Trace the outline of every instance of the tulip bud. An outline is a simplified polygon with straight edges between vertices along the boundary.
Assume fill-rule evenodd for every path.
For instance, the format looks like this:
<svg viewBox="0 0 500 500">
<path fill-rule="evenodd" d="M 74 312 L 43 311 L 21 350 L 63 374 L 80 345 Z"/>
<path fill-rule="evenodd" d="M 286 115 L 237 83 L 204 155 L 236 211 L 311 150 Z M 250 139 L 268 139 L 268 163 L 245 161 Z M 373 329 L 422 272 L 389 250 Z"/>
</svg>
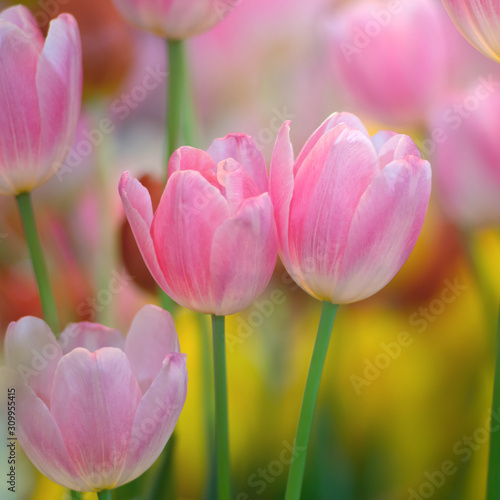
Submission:
<svg viewBox="0 0 500 500">
<path fill-rule="evenodd" d="M 200 312 L 221 315 L 233 314 L 245 308 L 263 292 L 270 280 L 277 258 L 276 230 L 271 202 L 268 192 L 268 182 L 265 161 L 250 137 L 243 134 L 231 134 L 225 138 L 215 140 L 206 152 L 195 148 L 183 147 L 174 152 L 170 160 L 168 181 L 158 208 L 154 214 L 149 193 L 139 182 L 125 173 L 120 180 L 119 189 L 126 215 L 147 266 L 160 287 L 180 305 Z"/>
<path fill-rule="evenodd" d="M 62 14 L 51 23 L 46 40 L 30 12 L 23 5 L 7 9 L 0 13 L 0 57 L 2 64 L 0 75 L 0 145 L 0 194 L 15 195 L 32 190 L 46 182 L 63 163 L 73 139 L 80 111 L 82 84 L 82 68 L 80 39 L 77 24 L 70 14 Z"/>
<path fill-rule="evenodd" d="M 430 194 L 431 172 L 429 163 L 421 159 L 417 147 L 408 136 L 384 132 L 371 138 L 358 118 L 348 113 L 339 113 L 329 117 L 309 139 L 295 162 L 289 136 L 290 122 L 286 122 L 280 130 L 272 158 L 270 178 L 270 192 L 274 207 L 278 233 L 280 256 L 289 273 L 302 288 L 317 299 L 338 304 L 355 302 L 371 296 L 382 288 L 394 277 L 411 253 L 423 225 Z"/>
</svg>

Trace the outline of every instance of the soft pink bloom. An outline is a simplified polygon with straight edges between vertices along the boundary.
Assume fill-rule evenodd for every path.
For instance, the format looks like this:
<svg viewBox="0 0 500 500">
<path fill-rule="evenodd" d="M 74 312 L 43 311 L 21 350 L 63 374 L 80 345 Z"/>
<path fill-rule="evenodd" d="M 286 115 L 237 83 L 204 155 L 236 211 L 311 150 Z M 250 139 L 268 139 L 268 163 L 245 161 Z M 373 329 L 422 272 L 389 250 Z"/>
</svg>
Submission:
<svg viewBox="0 0 500 500">
<path fill-rule="evenodd" d="M 443 0 L 443 3 L 457 26 L 462 33 L 469 41 L 473 45 L 484 54 L 492 59 L 500 62 L 500 2 L 497 0 Z"/>
<path fill-rule="evenodd" d="M 30 191 L 47 181 L 63 163 L 74 136 L 81 104 L 82 67 L 80 37 L 75 19 L 70 14 L 62 14 L 51 22 L 47 38 L 44 38 L 34 18 L 26 7 L 16 6 L 0 12 L 0 57 L 2 64 L 0 75 L 0 173 L 0 194 L 17 194 Z"/>
<path fill-rule="evenodd" d="M 115 5 L 124 16 L 133 24 L 150 32 L 169 39 L 183 39 L 195 36 L 208 30 L 224 19 L 241 0 L 114 0 Z"/>
<path fill-rule="evenodd" d="M 424 120 L 426 112 L 435 100 L 440 97 L 446 84 L 450 62 L 448 35 L 451 25 L 442 6 L 434 0 L 402 0 L 397 2 L 381 0 L 362 0 L 348 3 L 345 7 L 340 8 L 328 25 L 331 36 L 331 50 L 334 64 L 333 71 L 341 84 L 357 105 L 371 113 L 377 118 L 396 124 L 408 124 Z"/>
<path fill-rule="evenodd" d="M 124 173 L 120 181 L 119 189 L 125 211 L 143 257 L 152 275 L 163 290 L 177 302 L 185 307 L 201 312 L 222 315 L 233 314 L 247 307 L 266 287 L 271 277 L 277 258 L 276 232 L 271 201 L 268 192 L 268 181 L 265 161 L 251 138 L 243 134 L 231 134 L 222 139 L 216 139 L 206 152 L 192 147 L 180 147 L 171 157 L 168 168 L 169 176 L 161 201 L 154 215 L 149 193 L 137 180 Z"/>
<path fill-rule="evenodd" d="M 434 166 L 439 198 L 447 214 L 456 224 L 465 228 L 500 225 L 500 92 L 493 93 L 481 100 L 474 97 L 478 89 L 477 85 L 466 92 L 460 93 L 449 99 L 436 111 L 429 125 L 429 129 L 434 132 L 436 139 L 430 143 L 434 152 L 432 160 Z"/>
<path fill-rule="evenodd" d="M 361 300 L 374 294 L 386 285 L 400 269 L 412 251 L 423 225 L 431 189 L 431 172 L 429 163 L 421 159 L 417 148 L 410 137 L 382 131 L 371 139 L 359 118 L 347 113 L 331 115 L 311 136 L 295 161 L 289 137 L 290 122 L 285 123 L 280 130 L 271 163 L 270 191 L 275 211 L 281 259 L 289 273 L 301 287 L 317 299 L 340 303 L 348 303 Z"/>
<path fill-rule="evenodd" d="M 9 326 L 5 340 L 5 355 L 7 368 L 2 369 L 2 379 L 8 387 L 16 387 L 16 434 L 22 447 L 32 462 L 42 473 L 55 482 L 77 491 L 97 491 L 116 487 L 135 479 L 151 466 L 161 452 L 173 431 L 185 402 L 187 386 L 186 356 L 179 353 L 179 344 L 173 321 L 168 312 L 154 306 L 146 306 L 135 316 L 126 339 L 117 331 L 95 323 L 80 323 L 69 325 L 63 332 L 58 342 L 46 322 L 34 317 L 25 317 Z"/>
</svg>

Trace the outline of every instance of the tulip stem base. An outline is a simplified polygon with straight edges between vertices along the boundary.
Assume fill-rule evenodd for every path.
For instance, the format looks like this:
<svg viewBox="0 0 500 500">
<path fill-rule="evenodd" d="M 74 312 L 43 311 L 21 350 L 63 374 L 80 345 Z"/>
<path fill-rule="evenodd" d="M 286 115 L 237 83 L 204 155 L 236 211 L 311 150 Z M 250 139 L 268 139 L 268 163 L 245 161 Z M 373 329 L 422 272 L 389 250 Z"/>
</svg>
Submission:
<svg viewBox="0 0 500 500">
<path fill-rule="evenodd" d="M 497 325 L 496 353 L 492 408 L 492 413 L 490 427 L 490 442 L 489 457 L 486 500 L 498 500 L 500 497 L 500 432 L 496 417 L 500 411 L 500 311 L 499 313 Z"/>
<path fill-rule="evenodd" d="M 227 389 L 225 339 L 225 316 L 212 315 L 213 343 L 214 368 L 215 412 L 215 428 L 217 475 L 217 500 L 230 500 L 231 492 L 229 445 L 228 416 Z"/>
<path fill-rule="evenodd" d="M 30 193 L 20 193 L 16 198 L 22 220 L 28 246 L 38 286 L 43 312 L 45 320 L 56 335 L 60 332 L 60 327 L 54 295 L 49 279 L 46 263 L 43 254 L 36 226 L 35 218 L 32 205 Z"/>
<path fill-rule="evenodd" d="M 338 306 L 328 302 L 324 302 L 308 375 L 301 409 L 295 442 L 294 443 L 293 460 L 290 467 L 286 491 L 285 500 L 300 500 L 302 486 L 308 449 L 316 403 L 318 395 L 325 360 L 329 344 L 334 321 Z"/>
<path fill-rule="evenodd" d="M 167 129 L 166 172 L 168 171 L 168 163 L 170 158 L 173 153 L 179 146 L 179 137 L 181 125 L 181 113 L 183 101 L 183 97 L 185 74 L 185 65 L 183 40 L 167 40 L 168 48 L 169 85 L 168 88 Z"/>
<path fill-rule="evenodd" d="M 98 499 L 101 500 L 112 500 L 112 495 L 111 490 L 103 490 L 99 492 L 97 492 Z"/>
</svg>

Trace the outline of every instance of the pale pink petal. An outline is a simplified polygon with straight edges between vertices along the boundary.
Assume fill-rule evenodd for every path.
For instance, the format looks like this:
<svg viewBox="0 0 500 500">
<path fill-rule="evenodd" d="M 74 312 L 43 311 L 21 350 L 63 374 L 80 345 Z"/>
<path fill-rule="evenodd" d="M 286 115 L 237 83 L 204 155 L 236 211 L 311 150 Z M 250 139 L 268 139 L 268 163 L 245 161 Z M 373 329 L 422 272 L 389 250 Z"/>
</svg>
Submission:
<svg viewBox="0 0 500 500">
<path fill-rule="evenodd" d="M 151 226 L 153 219 L 153 211 L 151 199 L 148 191 L 140 182 L 133 178 L 128 177 L 130 173 L 126 172 L 121 175 L 119 186 L 119 191 L 125 213 L 134 235 L 141 254 L 147 266 L 153 277 L 161 288 L 170 296 L 172 295 L 170 288 L 160 268 L 151 235 Z"/>
<path fill-rule="evenodd" d="M 61 334 L 59 341 L 65 355 L 78 347 L 84 348 L 91 352 L 94 352 L 99 349 L 105 347 L 115 347 L 124 350 L 125 340 L 121 332 L 115 329 L 109 328 L 97 323 L 81 322 L 68 325 Z"/>
<path fill-rule="evenodd" d="M 239 209 L 244 200 L 248 198 L 258 196 L 260 193 L 259 189 L 252 178 L 240 163 L 232 159 L 228 159 L 220 162 L 218 165 L 217 175 L 218 181 L 225 189 L 225 194 L 229 207 L 231 215 L 234 215 Z"/>
<path fill-rule="evenodd" d="M 148 390 L 152 382 L 161 370 L 165 357 L 171 352 L 180 353 L 178 337 L 173 319 L 170 313 L 161 308 L 151 305 L 146 305 L 135 316 L 126 338 L 125 351 L 137 380 L 143 393 Z"/>
<path fill-rule="evenodd" d="M 298 171 L 304 162 L 304 161 L 321 137 L 330 130 L 334 129 L 338 124 L 344 123 L 353 129 L 360 131 L 367 137 L 370 137 L 365 127 L 359 118 L 351 113 L 342 112 L 340 113 L 334 113 L 327 118 L 310 137 L 304 146 L 297 158 L 294 168 L 294 175 L 296 176 Z"/>
<path fill-rule="evenodd" d="M 33 317 L 24 317 L 18 321 L 10 323 L 5 338 L 5 365 L 17 371 L 22 381 L 30 387 L 44 402 L 48 407 L 50 403 L 50 397 L 54 375 L 58 363 L 62 356 L 62 350 L 49 326 L 43 320 Z"/>
<path fill-rule="evenodd" d="M 210 274 L 210 258 L 213 235 L 222 222 L 229 217 L 229 208 L 227 202 L 218 189 L 207 182 L 199 172 L 190 170 L 174 173 L 168 182 L 154 218 L 152 226 L 152 235 L 160 266 L 172 290 L 174 300 L 184 306 L 202 312 L 213 312 L 214 300 Z"/>
<path fill-rule="evenodd" d="M 0 21 L 0 52 L 1 56 L 0 91 L 0 194 L 16 194 L 33 189 L 37 185 L 40 169 L 41 127 L 38 99 L 35 83 L 36 70 L 39 54 L 37 46 L 13 23 Z"/>
<path fill-rule="evenodd" d="M 169 354 L 165 359 L 161 370 L 144 396 L 141 401 L 135 417 L 126 464 L 118 483 L 120 485 L 135 479 L 150 467 L 158 457 L 165 446 L 173 431 L 182 410 L 186 398 L 188 378 L 186 364 L 186 356 L 182 354 Z"/>
<path fill-rule="evenodd" d="M 290 206 L 294 188 L 294 178 L 293 174 L 294 156 L 293 149 L 290 139 L 290 130 L 291 122 L 287 121 L 281 127 L 277 138 L 272 157 L 270 171 L 269 191 L 274 209 L 274 215 L 276 223 L 280 256 L 289 273 L 293 271 L 290 261 L 288 242 L 289 220 Z"/>
<path fill-rule="evenodd" d="M 450 15 L 464 36 L 479 50 L 492 59 L 496 61 L 500 61 L 500 5 L 497 0 L 442 0 Z"/>
<path fill-rule="evenodd" d="M 321 137 L 305 160 L 295 179 L 295 187 L 291 206 L 289 239 L 290 257 L 301 284 L 305 286 L 308 292 L 323 300 L 328 298 L 336 271 L 343 253 L 350 227 L 351 221 L 362 195 L 379 170 L 377 154 L 369 138 L 363 133 L 344 124 L 340 124 Z"/>
<path fill-rule="evenodd" d="M 39 52 L 42 51 L 45 40 L 39 26 L 30 10 L 26 7 L 22 5 L 16 5 L 0 12 L 0 21 L 7 21 L 12 23 L 19 27 L 25 36 L 37 47 Z"/>
<path fill-rule="evenodd" d="M 259 190 L 259 194 L 263 193 L 268 191 L 268 179 L 266 163 L 263 156 L 250 136 L 241 133 L 237 134 L 230 134 L 223 138 L 214 140 L 206 152 L 211 156 L 215 163 L 231 158 L 235 160 L 242 165 L 253 179 Z"/>
<path fill-rule="evenodd" d="M 217 176 L 217 171 L 216 164 L 207 152 L 193 147 L 183 146 L 174 151 L 169 161 L 168 168 L 168 174 L 167 183 L 173 173 L 188 170 L 192 170 L 200 172 L 205 179 L 211 184 L 218 187 Z"/>
<path fill-rule="evenodd" d="M 226 315 L 233 314 L 248 307 L 254 299 L 262 293 L 267 286 L 272 275 L 276 263 L 277 253 L 277 239 L 272 205 L 269 195 L 265 193 L 256 198 L 246 199 L 237 215 L 228 219 L 216 230 L 212 243 L 211 268 L 212 280 L 217 304 L 216 315 Z"/>
<path fill-rule="evenodd" d="M 104 348 L 92 353 L 82 348 L 77 348 L 62 358 L 58 366 L 54 380 L 51 403 L 51 411 L 60 429 L 69 454 L 81 477 L 92 490 L 111 489 L 116 485 L 125 465 L 133 423 L 142 395 L 125 353 L 115 348 Z"/>
<path fill-rule="evenodd" d="M 49 179 L 62 164 L 72 144 L 80 113 L 82 89 L 82 56 L 79 30 L 75 19 L 69 14 L 62 14 L 56 19 L 51 21 L 46 41 L 39 60 L 36 77 L 36 84 L 39 101 L 41 121 L 41 153 L 45 163 L 40 175 L 39 185 Z"/>
<path fill-rule="evenodd" d="M 396 132 L 390 131 L 380 131 L 371 137 L 371 140 L 374 145 L 376 149 L 377 153 L 379 153 L 381 149 L 389 140 L 390 139 L 395 136 L 398 135 Z"/>
<path fill-rule="evenodd" d="M 394 160 L 401 160 L 408 156 L 413 156 L 420 157 L 420 151 L 413 141 L 409 136 L 401 134 L 395 134 L 386 141 L 379 149 L 379 157 L 380 167 L 383 168 Z"/>
<path fill-rule="evenodd" d="M 88 487 L 79 476 L 78 472 L 69 455 L 62 438 L 58 425 L 46 405 L 29 387 L 22 383 L 14 371 L 8 368 L 0 368 L 0 386 L 5 399 L 7 394 L 7 388 L 15 388 L 16 392 L 15 398 L 16 406 L 16 436 L 24 451 L 30 460 L 40 472 L 51 480 L 74 490 L 81 491 L 89 491 Z"/>
<path fill-rule="evenodd" d="M 339 275 L 333 294 L 333 303 L 347 303 L 361 300 L 374 294 L 387 284 L 401 268 L 409 256 L 418 238 L 424 221 L 431 189 L 431 172 L 429 163 L 415 156 L 409 156 L 405 161 L 397 160 L 386 166 L 383 170 L 373 181 L 362 198 L 357 209 L 350 229 L 343 259 L 338 271 Z"/>
</svg>

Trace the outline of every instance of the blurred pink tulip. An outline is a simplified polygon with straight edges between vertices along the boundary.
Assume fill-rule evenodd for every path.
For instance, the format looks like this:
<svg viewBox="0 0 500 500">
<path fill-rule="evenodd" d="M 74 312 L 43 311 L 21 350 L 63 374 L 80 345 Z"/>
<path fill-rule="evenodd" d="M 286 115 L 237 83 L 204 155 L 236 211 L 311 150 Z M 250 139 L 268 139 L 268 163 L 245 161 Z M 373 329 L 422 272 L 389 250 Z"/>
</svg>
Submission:
<svg viewBox="0 0 500 500">
<path fill-rule="evenodd" d="M 429 163 L 421 159 L 417 148 L 410 137 L 382 131 L 371 139 L 359 118 L 347 113 L 332 114 L 310 137 L 295 162 L 289 136 L 290 122 L 286 122 L 280 130 L 271 163 L 270 192 L 274 206 L 281 259 L 289 273 L 298 284 L 315 298 L 339 304 L 355 302 L 371 296 L 385 286 L 402 267 L 415 245 L 424 221 L 430 194 L 431 172 Z"/>
<path fill-rule="evenodd" d="M 183 39 L 195 36 L 210 29 L 224 19 L 241 0 L 114 0 L 116 7 L 132 24 L 160 36 L 170 39 Z"/>
<path fill-rule="evenodd" d="M 340 9 L 328 25 L 332 40 L 331 47 L 334 63 L 334 72 L 340 83 L 362 109 L 372 113 L 375 118 L 384 120 L 390 123 L 407 125 L 423 121 L 427 110 L 443 92 L 451 65 L 447 35 L 450 31 L 446 11 L 434 0 L 403 0 L 396 2 L 381 0 L 362 0 L 358 2 L 352 2 Z"/>
<path fill-rule="evenodd" d="M 439 197 L 448 216 L 459 226 L 468 228 L 500 225 L 500 143 L 498 139 L 500 135 L 500 93 L 494 92 L 482 100 L 474 98 L 477 87 L 473 87 L 470 91 L 455 95 L 437 110 L 430 123 L 430 128 L 437 140 L 433 141 L 434 151 L 433 160 Z"/>
<path fill-rule="evenodd" d="M 161 452 L 173 431 L 185 402 L 187 386 L 186 356 L 179 353 L 179 344 L 173 321 L 168 312 L 154 306 L 145 306 L 135 317 L 125 341 L 120 332 L 95 323 L 80 323 L 69 325 L 63 332 L 58 342 L 46 322 L 34 317 L 25 317 L 9 326 L 5 340 L 6 368 L 2 369 L 3 380 L 16 390 L 17 438 L 31 461 L 42 473 L 55 482 L 77 491 L 97 491 L 114 488 L 133 480 L 151 466 Z"/>
<path fill-rule="evenodd" d="M 16 6 L 0 12 L 0 58 L 2 62 L 2 70 L 0 74 L 0 155 L 0 194 L 17 194 L 30 191 L 46 182 L 62 164 L 72 142 L 80 112 L 82 85 L 82 61 L 79 31 L 75 20 L 71 15 L 63 14 L 51 22 L 48 34 L 45 40 L 34 18 L 26 7 Z"/>
<path fill-rule="evenodd" d="M 492 59 L 500 62 L 500 3 L 496 0 L 444 0 L 442 1 L 458 28 L 468 41 L 484 54 Z"/>
<path fill-rule="evenodd" d="M 271 277 L 277 258 L 276 232 L 271 201 L 268 192 L 268 181 L 265 161 L 251 138 L 243 134 L 231 134 L 222 139 L 216 139 L 206 152 L 195 148 L 183 147 L 174 152 L 169 162 L 167 186 L 154 216 L 149 193 L 137 180 L 129 177 L 128 172 L 122 175 L 119 189 L 125 211 L 143 257 L 152 275 L 163 290 L 177 302 L 185 307 L 201 312 L 222 315 L 233 314 L 247 307 L 266 287 Z"/>
</svg>

